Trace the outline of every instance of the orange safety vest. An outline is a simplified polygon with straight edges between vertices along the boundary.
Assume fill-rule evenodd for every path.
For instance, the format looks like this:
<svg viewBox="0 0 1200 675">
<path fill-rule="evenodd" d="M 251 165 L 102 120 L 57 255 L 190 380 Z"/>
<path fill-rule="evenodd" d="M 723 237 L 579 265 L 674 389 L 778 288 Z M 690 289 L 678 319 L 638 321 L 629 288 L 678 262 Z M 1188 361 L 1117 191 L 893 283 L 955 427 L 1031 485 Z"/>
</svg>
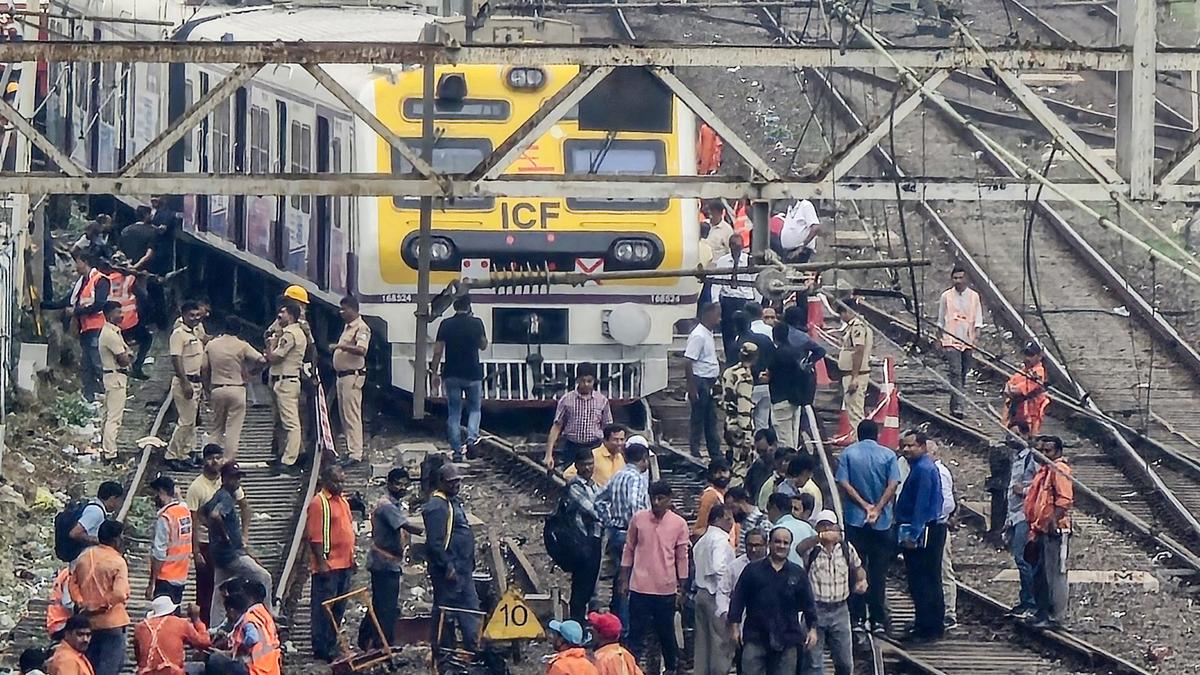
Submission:
<svg viewBox="0 0 1200 675">
<path fill-rule="evenodd" d="M 179 583 L 187 582 L 190 560 L 192 553 L 193 523 L 190 510 L 181 502 L 177 500 L 160 509 L 158 516 L 166 521 L 168 536 L 166 556 L 159 573 L 159 580 Z"/>
<path fill-rule="evenodd" d="M 701 124 L 697 152 L 697 174 L 702 175 L 714 174 L 720 169 L 723 144 L 723 140 L 719 137 L 713 129 L 706 124 Z"/>
<path fill-rule="evenodd" d="M 738 203 L 735 209 L 735 216 L 732 224 L 734 233 L 740 235 L 744 247 L 749 249 L 752 231 L 752 222 L 747 212 L 747 206 L 745 201 Z"/>
<path fill-rule="evenodd" d="M 65 627 L 66 622 L 74 615 L 74 607 L 67 589 L 70 571 L 69 567 L 61 570 L 54 580 L 46 614 L 46 624 L 47 632 L 52 635 Z"/>
<path fill-rule="evenodd" d="M 231 641 L 234 655 L 239 655 L 245 637 L 244 626 L 248 623 L 255 626 L 259 634 L 259 642 L 253 646 L 248 667 L 249 675 L 281 675 L 281 654 L 279 650 L 280 645 L 274 621 L 267 609 L 261 603 L 253 606 L 244 614 L 235 629 Z"/>
<path fill-rule="evenodd" d="M 1047 380 L 1044 364 L 1040 362 L 1031 367 L 1023 366 L 1021 370 L 1011 376 L 1007 382 L 1007 387 L 1015 388 L 1020 394 L 1028 395 L 1038 388 L 1044 388 L 1041 393 L 1015 402 L 1007 395 L 1002 417 L 1003 424 L 1008 425 L 1011 411 L 1013 419 L 1023 421 L 1028 425 L 1031 435 L 1039 434 L 1045 411 L 1050 402 L 1048 395 L 1044 390 Z"/>
<path fill-rule="evenodd" d="M 145 661 L 141 663 L 140 653 L 137 668 L 138 675 L 145 675 L 162 671 L 181 674 L 185 672 L 183 664 L 175 663 L 163 650 L 159 643 L 159 634 L 164 624 L 168 619 L 177 618 L 170 615 L 147 618 L 141 624 L 145 626 L 150 638 L 144 655 Z"/>
<path fill-rule="evenodd" d="M 1068 510 L 1074 506 L 1073 484 L 1071 480 L 1072 470 L 1062 458 L 1039 468 L 1030 484 L 1023 506 L 1030 529 L 1031 538 L 1036 533 L 1051 533 L 1070 529 L 1071 525 Z M 1063 509 L 1065 513 L 1061 519 L 1055 519 L 1057 507 Z"/>
<path fill-rule="evenodd" d="M 135 275 L 113 272 L 110 276 L 110 299 L 120 304 L 122 309 L 122 319 L 118 326 L 122 331 L 131 329 L 139 323 L 138 306 L 136 297 L 133 291 L 133 287 L 137 280 Z"/>
<path fill-rule="evenodd" d="M 945 318 L 944 332 L 941 338 L 942 347 L 963 350 L 974 348 L 975 338 L 975 319 L 982 312 L 979 294 L 972 289 L 967 288 L 963 295 L 967 302 L 967 308 L 965 313 L 961 311 L 951 301 L 956 291 L 952 288 L 947 290 L 942 294 L 941 301 L 945 306 L 943 310 Z"/>
<path fill-rule="evenodd" d="M 96 295 L 96 285 L 101 278 L 111 278 L 95 269 L 92 269 L 81 289 L 76 302 L 76 307 L 86 307 L 94 304 Z M 81 332 L 87 332 L 101 329 L 106 321 L 103 311 L 79 316 L 78 320 Z M 112 289 L 110 280 L 110 295 Z"/>
<path fill-rule="evenodd" d="M 585 649 L 581 647 L 573 647 L 559 652 L 553 657 L 547 670 L 547 675 L 599 675 L 599 671 L 588 657 Z"/>
</svg>

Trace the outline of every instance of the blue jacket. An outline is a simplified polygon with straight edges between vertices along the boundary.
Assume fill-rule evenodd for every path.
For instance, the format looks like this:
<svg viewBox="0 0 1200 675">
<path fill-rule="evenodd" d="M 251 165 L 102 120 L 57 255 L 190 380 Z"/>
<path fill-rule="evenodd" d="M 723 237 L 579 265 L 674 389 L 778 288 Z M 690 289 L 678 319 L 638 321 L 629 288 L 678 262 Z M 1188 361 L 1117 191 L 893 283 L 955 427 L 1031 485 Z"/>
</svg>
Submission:
<svg viewBox="0 0 1200 675">
<path fill-rule="evenodd" d="M 938 521 L 942 504 L 942 495 L 940 475 L 933 459 L 927 454 L 910 463 L 910 471 L 895 505 L 894 515 L 898 525 L 898 538 L 901 543 L 908 540 L 922 542 L 927 524 Z"/>
</svg>

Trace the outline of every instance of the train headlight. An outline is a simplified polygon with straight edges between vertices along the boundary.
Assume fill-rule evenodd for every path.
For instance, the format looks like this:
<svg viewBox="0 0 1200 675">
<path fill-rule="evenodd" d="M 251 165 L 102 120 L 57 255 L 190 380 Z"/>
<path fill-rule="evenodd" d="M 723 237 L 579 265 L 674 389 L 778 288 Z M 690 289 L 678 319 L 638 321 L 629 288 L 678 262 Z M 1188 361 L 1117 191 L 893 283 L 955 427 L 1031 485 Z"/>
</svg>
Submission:
<svg viewBox="0 0 1200 675">
<path fill-rule="evenodd" d="M 540 68 L 524 67 L 510 69 L 507 73 L 507 83 L 510 88 L 524 90 L 537 90 L 543 87 L 546 81 L 546 72 Z"/>
<path fill-rule="evenodd" d="M 619 239 L 613 245 L 612 251 L 615 259 L 620 263 L 627 264 L 645 263 L 651 260 L 654 255 L 654 246 L 646 239 Z"/>
<path fill-rule="evenodd" d="M 442 237 L 432 237 L 430 245 L 430 259 L 432 263 L 441 263 L 450 260 L 454 254 L 454 244 L 449 240 Z M 409 257 L 415 261 L 419 259 L 419 238 L 413 237 L 409 244 Z"/>
</svg>

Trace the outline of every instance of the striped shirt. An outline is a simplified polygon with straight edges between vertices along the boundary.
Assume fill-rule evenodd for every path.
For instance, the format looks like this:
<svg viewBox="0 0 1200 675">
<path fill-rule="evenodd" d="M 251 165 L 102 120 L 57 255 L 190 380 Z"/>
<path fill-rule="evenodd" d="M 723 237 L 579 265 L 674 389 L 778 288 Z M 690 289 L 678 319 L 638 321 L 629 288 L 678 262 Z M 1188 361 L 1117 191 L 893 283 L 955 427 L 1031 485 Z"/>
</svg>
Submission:
<svg viewBox="0 0 1200 675">
<path fill-rule="evenodd" d="M 558 402 L 554 420 L 560 427 L 563 438 L 574 443 L 598 443 L 603 437 L 603 427 L 613 421 L 608 399 L 602 394 L 594 391 L 587 396 L 583 396 L 576 390 L 572 390 L 561 397 Z"/>
<path fill-rule="evenodd" d="M 632 464 L 628 464 L 618 472 L 597 497 L 595 502 L 598 514 L 607 526 L 622 530 L 627 529 L 629 522 L 635 513 L 650 508 L 648 493 L 648 477 Z"/>
<path fill-rule="evenodd" d="M 808 577 L 815 601 L 821 603 L 837 603 L 845 601 L 850 595 L 849 575 L 851 565 L 856 568 L 861 566 L 860 559 L 852 544 L 846 543 L 829 549 L 823 544 L 818 544 L 809 554 Z"/>
<path fill-rule="evenodd" d="M 756 531 L 765 536 L 769 536 L 769 532 L 771 525 L 769 520 L 764 512 L 755 507 L 752 512 L 746 515 L 744 519 L 739 523 L 741 532 L 738 541 L 736 553 L 740 556 L 745 554 L 746 550 L 746 539 L 750 533 Z"/>
</svg>

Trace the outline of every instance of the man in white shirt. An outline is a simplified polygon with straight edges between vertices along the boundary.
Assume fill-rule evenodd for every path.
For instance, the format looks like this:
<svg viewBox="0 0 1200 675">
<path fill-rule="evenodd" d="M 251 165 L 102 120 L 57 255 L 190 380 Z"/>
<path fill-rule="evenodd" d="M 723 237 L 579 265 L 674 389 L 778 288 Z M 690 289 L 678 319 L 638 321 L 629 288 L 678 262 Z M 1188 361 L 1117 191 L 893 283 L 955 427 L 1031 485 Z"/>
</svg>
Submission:
<svg viewBox="0 0 1200 675">
<path fill-rule="evenodd" d="M 686 369 L 687 379 L 687 397 L 690 404 L 690 448 L 693 455 L 701 456 L 701 443 L 702 437 L 709 456 L 714 459 L 724 459 L 717 421 L 717 398 L 714 394 L 715 385 L 720 372 L 720 364 L 717 358 L 713 330 L 719 323 L 720 313 L 718 304 L 710 303 L 701 308 L 697 325 L 689 335 L 684 354 L 688 362 Z"/>
<path fill-rule="evenodd" d="M 721 311 L 720 322 L 724 352 L 727 362 L 732 358 L 736 361 L 738 338 L 733 316 L 750 302 L 756 299 L 757 292 L 753 284 L 755 275 L 750 273 L 735 272 L 728 276 L 713 277 L 712 281 L 716 289 Z M 732 234 L 727 241 L 729 251 L 714 262 L 714 269 L 729 269 L 740 270 L 750 268 L 750 258 L 744 249 L 740 235 Z M 748 285 L 733 285 L 730 281 Z"/>
<path fill-rule="evenodd" d="M 732 513 L 721 503 L 716 503 L 709 512 L 708 526 L 704 534 L 696 543 L 693 550 L 695 566 L 695 655 L 693 672 L 697 675 L 728 675 L 732 662 L 734 649 L 727 626 L 727 619 L 733 584 L 732 566 L 734 561 L 734 552 L 729 542 L 729 532 L 733 526 Z"/>
<path fill-rule="evenodd" d="M 815 208 L 810 200 L 804 199 L 790 207 L 784 217 L 784 221 L 780 234 L 780 243 L 784 253 L 783 257 L 785 261 L 802 263 L 808 262 L 815 250 L 815 241 L 820 231 L 820 225 Z"/>
<path fill-rule="evenodd" d="M 722 202 L 715 200 L 706 205 L 706 213 L 708 220 L 708 229 L 704 239 L 712 250 L 714 264 L 729 252 L 729 239 L 734 233 L 734 229 L 727 216 L 726 208 Z"/>
<path fill-rule="evenodd" d="M 951 539 L 948 529 L 943 550 L 941 576 L 945 608 L 944 622 L 946 629 L 957 628 L 956 611 L 956 578 L 951 557 Z M 941 481 L 942 505 L 939 515 L 938 522 L 942 524 L 948 524 L 956 506 L 953 477 L 948 467 L 941 459 L 939 449 L 933 441 L 928 441 L 929 454 L 935 459 L 935 465 L 938 470 Z"/>
<path fill-rule="evenodd" d="M 965 270 L 960 266 L 955 266 L 951 273 L 952 287 L 943 292 L 939 300 L 937 324 L 941 335 L 940 341 L 949 364 L 951 384 L 957 388 L 951 392 L 950 412 L 954 417 L 962 418 L 965 399 L 961 392 L 965 391 L 968 374 L 971 368 L 973 348 L 977 341 L 979 328 L 984 324 L 980 294 L 967 286 Z"/>
</svg>

